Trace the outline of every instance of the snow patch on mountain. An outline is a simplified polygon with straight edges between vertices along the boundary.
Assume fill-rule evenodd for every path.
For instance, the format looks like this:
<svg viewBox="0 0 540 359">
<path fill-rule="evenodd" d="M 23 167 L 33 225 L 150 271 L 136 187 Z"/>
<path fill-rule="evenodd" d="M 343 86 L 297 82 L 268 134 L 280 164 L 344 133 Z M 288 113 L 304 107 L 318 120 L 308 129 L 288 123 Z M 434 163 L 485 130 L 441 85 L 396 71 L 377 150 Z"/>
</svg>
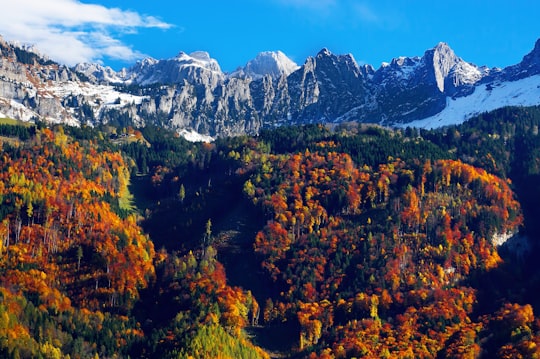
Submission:
<svg viewBox="0 0 540 359">
<path fill-rule="evenodd" d="M 402 127 L 417 127 L 431 129 L 451 125 L 460 124 L 472 117 L 482 113 L 491 111 L 506 106 L 532 106 L 540 104 L 540 75 L 533 76 L 514 81 L 478 85 L 473 93 L 465 97 L 452 98 L 448 97 L 446 106 L 444 110 L 433 116 L 423 119 L 410 122 L 398 126 Z"/>
<path fill-rule="evenodd" d="M 36 112 L 30 109 L 18 101 L 14 99 L 8 100 L 0 97 L 0 106 L 3 110 L 2 116 L 0 117 L 7 118 L 17 119 L 26 122 L 32 122 L 36 118 L 40 118 L 45 121 L 52 123 L 62 123 L 67 124 L 73 126 L 79 126 L 80 123 L 73 117 L 65 119 L 62 119 L 55 117 L 47 115 L 41 116 Z"/>
<path fill-rule="evenodd" d="M 215 140 L 213 137 L 206 135 L 201 134 L 191 129 L 183 129 L 177 133 L 185 139 L 190 142 L 202 142 L 209 143 L 214 141 Z"/>
<path fill-rule="evenodd" d="M 420 65 L 422 65 L 421 58 L 417 57 L 409 58 L 411 57 L 399 57 L 392 60 L 392 61 L 389 65 L 387 62 L 385 67 L 389 67 L 396 71 L 396 79 L 407 80 L 413 76 L 417 70 Z"/>
<path fill-rule="evenodd" d="M 49 92 L 58 97 L 63 98 L 72 95 L 82 95 L 87 98 L 92 98 L 101 103 L 107 105 L 120 105 L 133 104 L 138 105 L 142 103 L 146 96 L 138 96 L 127 93 L 116 91 L 113 87 L 105 85 L 94 85 L 86 83 L 72 82 L 63 82 L 54 85 L 45 87 L 44 90 Z"/>
<path fill-rule="evenodd" d="M 464 61 L 459 61 L 451 70 L 449 75 L 453 80 L 453 85 L 456 87 L 467 84 L 471 85 L 474 84 L 484 77 L 489 73 L 489 69 L 484 67 L 480 68 L 474 65 Z"/>
<path fill-rule="evenodd" d="M 407 60 L 409 60 L 406 65 L 403 61 L 400 61 L 400 71 L 403 79 L 408 79 L 413 75 L 420 64 L 419 58 L 414 58 L 410 59 Z"/>
</svg>

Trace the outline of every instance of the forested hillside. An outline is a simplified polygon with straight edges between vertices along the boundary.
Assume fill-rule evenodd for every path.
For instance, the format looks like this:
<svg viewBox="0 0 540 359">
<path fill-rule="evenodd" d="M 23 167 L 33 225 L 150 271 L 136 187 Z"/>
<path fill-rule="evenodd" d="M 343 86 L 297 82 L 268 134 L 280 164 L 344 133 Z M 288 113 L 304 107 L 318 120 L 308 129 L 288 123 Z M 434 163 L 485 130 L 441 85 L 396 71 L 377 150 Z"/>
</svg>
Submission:
<svg viewBox="0 0 540 359">
<path fill-rule="evenodd" d="M 161 128 L 65 127 L 25 126 L 8 122 L 0 127 L 2 150 L 0 161 L 0 354 L 5 358 L 112 357 L 169 358 L 367 357 L 434 358 L 477 357 L 524 358 L 540 356 L 539 269 L 533 258 L 538 253 L 540 186 L 540 108 L 506 108 L 471 120 L 460 126 L 429 131 L 413 129 L 391 130 L 375 126 L 359 125 L 286 127 L 261 132 L 260 136 L 220 139 L 212 144 L 192 144 Z"/>
</svg>

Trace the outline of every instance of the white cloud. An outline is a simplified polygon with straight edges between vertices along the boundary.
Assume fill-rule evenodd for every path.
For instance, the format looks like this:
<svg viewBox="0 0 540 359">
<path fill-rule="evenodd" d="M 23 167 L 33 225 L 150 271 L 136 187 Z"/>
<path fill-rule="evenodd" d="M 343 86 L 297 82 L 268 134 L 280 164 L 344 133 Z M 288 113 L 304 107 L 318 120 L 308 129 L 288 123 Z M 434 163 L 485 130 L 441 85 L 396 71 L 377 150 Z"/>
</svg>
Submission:
<svg viewBox="0 0 540 359">
<path fill-rule="evenodd" d="M 14 40 L 35 45 L 41 51 L 56 61 L 70 65 L 80 62 L 100 62 L 105 57 L 130 61 L 140 58 L 142 54 L 122 42 L 116 35 L 136 32 L 139 28 L 156 28 L 167 29 L 173 26 L 152 16 L 142 15 L 132 11 L 127 11 L 116 8 L 108 8 L 102 5 L 83 3 L 76 0 L 49 0 L 45 1 L 27 0 L 0 0 L 0 6 L 2 17 L 0 24 L 0 33 L 6 40 Z"/>
</svg>

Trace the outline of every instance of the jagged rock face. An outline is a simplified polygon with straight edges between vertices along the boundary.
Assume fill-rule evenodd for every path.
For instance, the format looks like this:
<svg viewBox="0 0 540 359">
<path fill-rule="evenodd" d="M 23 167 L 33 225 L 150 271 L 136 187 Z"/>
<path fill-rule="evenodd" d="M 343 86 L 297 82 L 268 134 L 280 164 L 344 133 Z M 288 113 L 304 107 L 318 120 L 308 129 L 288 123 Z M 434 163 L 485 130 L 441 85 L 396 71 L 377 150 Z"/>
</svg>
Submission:
<svg viewBox="0 0 540 359">
<path fill-rule="evenodd" d="M 309 58 L 301 68 L 287 78 L 291 107 L 289 111 L 291 120 L 297 123 L 306 120 L 315 122 L 331 122 L 351 109 L 364 105 L 370 92 L 367 86 L 362 72 L 351 55 L 335 56 L 324 48 L 315 58 Z"/>
<path fill-rule="evenodd" d="M 513 81 L 540 74 L 540 39 L 538 39 L 535 44 L 534 49 L 528 54 L 524 56 L 522 61 L 515 65 L 509 67 L 502 72 L 496 74 L 495 78 L 501 80 Z"/>
<path fill-rule="evenodd" d="M 540 73 L 540 38 L 535 44 L 535 46 L 533 50 L 523 58 L 523 61 L 521 62 L 521 66 L 526 72 L 529 76 L 534 75 Z"/>
<path fill-rule="evenodd" d="M 444 103 L 445 97 L 439 89 L 433 69 L 430 65 L 425 56 L 424 58 L 402 58 L 394 59 L 389 65 L 383 66 L 375 73 L 373 81 L 382 85 L 378 88 L 377 96 L 378 110 L 375 116 L 379 116 L 387 123 L 398 122 L 402 121 L 405 122 L 410 118 L 414 118 L 424 116 L 437 111 Z"/>
<path fill-rule="evenodd" d="M 231 79 L 226 81 L 214 83 L 190 83 L 184 80 L 181 84 L 162 86 L 159 91 L 145 101 L 137 108 L 141 117 L 148 117 L 147 114 L 161 114 L 166 120 L 168 126 L 177 129 L 189 128 L 201 133 L 213 136 L 223 136 L 238 135 L 247 133 L 254 134 L 258 132 L 260 125 L 252 104 L 252 98 L 250 94 L 249 80 Z"/>
<path fill-rule="evenodd" d="M 77 76 L 67 67 L 58 65 L 39 57 L 35 54 L 23 51 L 17 53 L 14 48 L 2 40 L 0 44 L 0 48 L 2 55 L 0 59 L 0 98 L 4 101 L 0 101 L 0 112 L 8 116 L 27 121 L 38 118 L 48 118 L 55 122 L 62 122 L 74 125 L 79 123 L 63 106 L 62 99 L 54 96 L 49 90 L 47 84 L 56 84 L 61 82 L 74 81 L 78 80 Z M 26 56 L 22 61 L 19 57 Z"/>
<path fill-rule="evenodd" d="M 444 43 L 439 43 L 434 49 L 426 51 L 424 58 L 426 66 L 435 77 L 435 81 L 440 92 L 445 92 L 445 81 L 452 69 L 461 61 L 449 47 Z"/>
<path fill-rule="evenodd" d="M 424 53 L 422 57 L 399 57 L 375 70 L 369 65 L 359 66 L 351 55 L 335 55 L 326 49 L 309 58 L 299 67 L 280 52 L 263 52 L 244 67 L 230 74 L 222 73 L 218 63 L 205 52 L 180 53 L 174 58 L 165 60 L 145 59 L 128 69 L 116 72 L 109 68 L 94 64 L 81 64 L 72 69 L 51 62 L 36 54 L 7 43 L 0 38 L 0 114 L 29 121 L 34 118 L 73 124 L 110 122 L 139 125 L 152 122 L 175 129 L 193 131 L 212 136 L 226 136 L 258 133 L 261 128 L 292 124 L 353 121 L 389 124 L 404 124 L 438 114 L 445 109 L 449 101 L 473 95 L 478 87 L 496 87 L 505 81 L 515 81 L 540 74 L 540 39 L 536 44 L 534 50 L 523 58 L 521 63 L 502 70 L 482 68 L 466 62 L 457 56 L 447 44 L 441 43 Z"/>
<path fill-rule="evenodd" d="M 257 112 L 262 127 L 262 119 L 264 119 L 266 126 L 278 126 L 290 123 L 291 117 L 290 111 L 292 107 L 291 102 L 291 98 L 289 94 L 289 88 L 288 77 L 284 76 L 274 80 L 271 76 L 266 76 L 258 81 L 254 81 L 250 83 L 250 91 L 252 95 L 252 103 Z"/>
</svg>

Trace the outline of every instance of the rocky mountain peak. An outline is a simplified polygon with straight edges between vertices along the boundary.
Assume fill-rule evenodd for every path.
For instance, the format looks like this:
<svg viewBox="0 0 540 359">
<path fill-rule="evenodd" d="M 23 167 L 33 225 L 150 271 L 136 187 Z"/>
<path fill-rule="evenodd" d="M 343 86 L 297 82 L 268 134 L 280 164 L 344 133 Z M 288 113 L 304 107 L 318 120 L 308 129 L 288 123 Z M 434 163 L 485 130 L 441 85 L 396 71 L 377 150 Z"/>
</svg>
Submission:
<svg viewBox="0 0 540 359">
<path fill-rule="evenodd" d="M 140 66 L 144 67 L 145 66 L 150 66 L 155 65 L 158 61 L 159 60 L 149 57 L 148 57 L 138 61 L 134 67 Z"/>
<path fill-rule="evenodd" d="M 448 52 L 452 52 L 453 54 L 453 51 L 448 44 L 449 43 L 444 42 L 440 42 L 434 47 L 434 51 L 439 52 L 443 52 L 441 53 Z"/>
<path fill-rule="evenodd" d="M 326 70 L 322 71 L 330 70 L 330 68 L 333 68 L 342 74 L 346 72 L 350 72 L 357 77 L 363 74 L 354 58 L 352 54 L 336 55 L 326 48 L 322 48 L 313 60 L 316 64 L 317 67 L 326 67 Z"/>
<path fill-rule="evenodd" d="M 205 51 L 197 51 L 190 53 L 190 56 L 195 59 L 205 62 L 210 62 L 214 59 L 211 58 L 209 53 Z"/>
<path fill-rule="evenodd" d="M 423 57 L 426 65 L 433 68 L 436 83 L 440 92 L 445 92 L 445 80 L 448 75 L 454 66 L 462 60 L 456 56 L 453 50 L 445 42 L 439 42 L 433 49 L 426 51 Z"/>
<path fill-rule="evenodd" d="M 540 73 L 540 38 L 536 42 L 534 47 L 532 51 L 526 55 L 524 57 L 521 63 L 521 66 L 523 70 L 527 71 L 527 74 L 530 75 Z"/>
<path fill-rule="evenodd" d="M 80 63 L 74 66 L 73 69 L 76 72 L 84 75 L 93 82 L 97 83 L 102 82 L 115 83 L 119 83 L 123 81 L 123 77 L 116 73 L 112 68 L 107 66 L 103 66 L 99 64 L 91 63 Z"/>
<path fill-rule="evenodd" d="M 176 61 L 185 66 L 199 66 L 208 70 L 217 72 L 221 72 L 221 68 L 216 60 L 210 57 L 209 53 L 204 51 L 196 51 L 189 54 L 187 54 L 184 52 L 180 52 L 175 58 L 171 59 Z M 164 61 L 170 61 L 168 60 L 161 60 Z"/>
<path fill-rule="evenodd" d="M 329 57 L 333 55 L 331 51 L 329 49 L 325 48 L 323 48 L 317 53 L 316 57 L 319 58 L 325 57 Z"/>
<path fill-rule="evenodd" d="M 299 67 L 296 63 L 289 58 L 281 51 L 266 51 L 258 54 L 257 57 L 249 61 L 244 68 L 239 69 L 235 74 L 236 76 L 243 75 L 256 80 L 268 75 L 272 78 L 276 79 L 282 76 L 287 76 L 298 69 Z"/>
</svg>

